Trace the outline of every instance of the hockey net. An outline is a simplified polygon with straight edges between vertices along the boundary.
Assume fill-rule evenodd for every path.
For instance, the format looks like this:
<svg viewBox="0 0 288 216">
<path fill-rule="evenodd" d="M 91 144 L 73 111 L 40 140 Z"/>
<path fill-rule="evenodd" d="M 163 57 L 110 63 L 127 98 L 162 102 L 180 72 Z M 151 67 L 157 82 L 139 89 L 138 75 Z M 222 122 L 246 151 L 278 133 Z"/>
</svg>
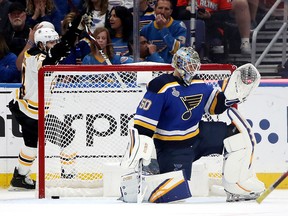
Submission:
<svg viewBox="0 0 288 216">
<path fill-rule="evenodd" d="M 103 196 L 103 165 L 107 163 L 120 162 L 125 152 L 129 140 L 128 133 L 128 128 L 132 126 L 135 111 L 146 90 L 146 85 L 151 79 L 164 73 L 171 73 L 174 69 L 169 65 L 149 65 L 87 66 L 46 66 L 40 69 L 39 74 L 39 125 L 38 184 L 38 198 L 54 196 Z M 236 66 L 232 65 L 209 64 L 200 66 L 199 76 L 208 83 L 217 87 L 217 81 L 229 77 Z M 209 174 L 211 178 L 221 179 L 221 169 L 222 161 L 215 157 L 208 167 Z M 220 116 L 212 117 L 206 114 L 205 119 L 209 121 L 218 121 Z"/>
</svg>

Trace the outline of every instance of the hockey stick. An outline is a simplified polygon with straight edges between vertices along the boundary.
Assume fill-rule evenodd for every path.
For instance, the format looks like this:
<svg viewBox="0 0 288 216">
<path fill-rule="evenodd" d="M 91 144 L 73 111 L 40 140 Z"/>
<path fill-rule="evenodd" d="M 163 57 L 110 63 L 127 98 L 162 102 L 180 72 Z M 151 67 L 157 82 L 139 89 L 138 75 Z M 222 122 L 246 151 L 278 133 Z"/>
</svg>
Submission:
<svg viewBox="0 0 288 216">
<path fill-rule="evenodd" d="M 277 181 L 276 181 L 267 189 L 256 199 L 256 202 L 260 204 L 277 186 L 282 182 L 284 181 L 284 180 L 288 175 L 288 170 L 280 176 L 278 180 L 277 178 Z"/>
<path fill-rule="evenodd" d="M 92 33 L 88 27 L 85 23 L 86 22 L 82 21 L 82 25 L 84 26 L 85 30 L 88 35 L 91 42 L 96 46 L 99 51 L 101 55 L 104 59 L 107 65 L 112 65 L 111 61 L 109 59 L 106 55 L 103 50 L 94 37 Z M 113 73 L 120 84 L 122 88 L 125 88 L 126 86 L 122 79 L 119 75 L 118 72 Z M 70 6 L 72 10 L 73 11 L 78 15 L 80 14 L 77 8 L 73 3 L 71 0 L 67 0 L 67 1 Z"/>
<path fill-rule="evenodd" d="M 108 65 L 112 65 L 111 61 L 109 59 L 106 55 L 103 50 L 94 37 L 92 33 L 86 24 L 82 23 L 83 26 L 84 24 L 85 30 L 87 33 L 89 37 L 91 42 L 96 46 L 99 51 L 101 55 L 104 59 L 107 64 Z M 118 72 L 116 72 L 113 74 L 117 77 L 116 78 L 121 85 L 122 88 L 125 88 L 126 86 L 122 79 L 119 75 Z"/>
</svg>

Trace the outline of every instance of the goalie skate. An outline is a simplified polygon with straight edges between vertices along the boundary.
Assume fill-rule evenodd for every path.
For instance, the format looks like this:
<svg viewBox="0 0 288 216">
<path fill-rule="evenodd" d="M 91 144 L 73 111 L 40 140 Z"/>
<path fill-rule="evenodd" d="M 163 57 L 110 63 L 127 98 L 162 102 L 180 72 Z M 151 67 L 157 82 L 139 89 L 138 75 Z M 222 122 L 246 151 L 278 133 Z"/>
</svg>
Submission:
<svg viewBox="0 0 288 216">
<path fill-rule="evenodd" d="M 245 201 L 256 200 L 260 195 L 260 193 L 251 193 L 247 195 L 243 195 L 235 194 L 228 192 L 225 190 L 227 195 L 226 202 L 234 202 Z"/>
<path fill-rule="evenodd" d="M 36 181 L 31 179 L 30 178 L 28 175 L 20 175 L 17 168 L 15 168 L 14 171 L 13 177 L 10 184 L 10 188 L 7 190 L 12 191 L 27 190 L 31 190 L 35 189 L 36 183 Z"/>
</svg>

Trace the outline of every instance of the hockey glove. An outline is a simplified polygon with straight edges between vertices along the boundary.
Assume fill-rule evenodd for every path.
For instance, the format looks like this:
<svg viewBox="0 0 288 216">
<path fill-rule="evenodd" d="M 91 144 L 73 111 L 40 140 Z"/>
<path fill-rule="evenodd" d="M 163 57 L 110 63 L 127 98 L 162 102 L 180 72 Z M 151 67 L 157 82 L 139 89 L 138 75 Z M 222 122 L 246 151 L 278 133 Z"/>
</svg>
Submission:
<svg viewBox="0 0 288 216">
<path fill-rule="evenodd" d="M 62 36 L 61 40 L 66 43 L 71 47 L 74 46 L 75 42 L 77 38 L 81 33 L 83 31 L 84 27 L 82 23 L 82 17 L 83 16 L 79 15 L 70 23 L 66 33 Z"/>
<path fill-rule="evenodd" d="M 61 41 L 60 43 L 56 44 L 53 48 L 49 49 L 46 57 L 43 62 L 43 65 L 53 65 L 57 64 L 60 60 L 66 57 L 70 54 L 70 49 L 71 49 L 69 45 L 68 44 Z"/>
</svg>

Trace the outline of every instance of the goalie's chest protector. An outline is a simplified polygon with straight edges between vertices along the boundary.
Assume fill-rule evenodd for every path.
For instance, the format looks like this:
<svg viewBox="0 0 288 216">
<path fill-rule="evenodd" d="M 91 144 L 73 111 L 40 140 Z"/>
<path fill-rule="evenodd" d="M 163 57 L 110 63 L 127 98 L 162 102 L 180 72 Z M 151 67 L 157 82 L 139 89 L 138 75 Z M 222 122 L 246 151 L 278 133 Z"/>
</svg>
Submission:
<svg viewBox="0 0 288 216">
<path fill-rule="evenodd" d="M 158 94 L 164 94 L 163 108 L 159 118 L 158 126 L 161 128 L 166 128 L 170 130 L 179 129 L 186 129 L 192 126 L 197 124 L 201 119 L 204 112 L 204 108 L 213 89 L 207 87 L 207 85 L 200 80 L 196 80 L 189 86 L 185 86 L 181 85 L 177 82 L 168 84 L 169 88 L 165 88 L 158 92 Z"/>
<path fill-rule="evenodd" d="M 171 75 L 163 75 L 149 84 L 148 90 L 143 99 L 151 102 L 149 109 L 142 109 L 138 107 L 136 115 L 138 116 L 142 116 L 146 119 L 152 119 L 151 124 L 155 124 L 156 128 L 154 138 L 162 140 L 183 140 L 191 138 L 198 134 L 198 124 L 201 119 L 204 112 L 205 105 L 206 105 L 213 90 L 211 86 L 207 85 L 201 80 L 194 80 L 190 86 L 184 86 L 178 83 L 175 77 Z"/>
</svg>

